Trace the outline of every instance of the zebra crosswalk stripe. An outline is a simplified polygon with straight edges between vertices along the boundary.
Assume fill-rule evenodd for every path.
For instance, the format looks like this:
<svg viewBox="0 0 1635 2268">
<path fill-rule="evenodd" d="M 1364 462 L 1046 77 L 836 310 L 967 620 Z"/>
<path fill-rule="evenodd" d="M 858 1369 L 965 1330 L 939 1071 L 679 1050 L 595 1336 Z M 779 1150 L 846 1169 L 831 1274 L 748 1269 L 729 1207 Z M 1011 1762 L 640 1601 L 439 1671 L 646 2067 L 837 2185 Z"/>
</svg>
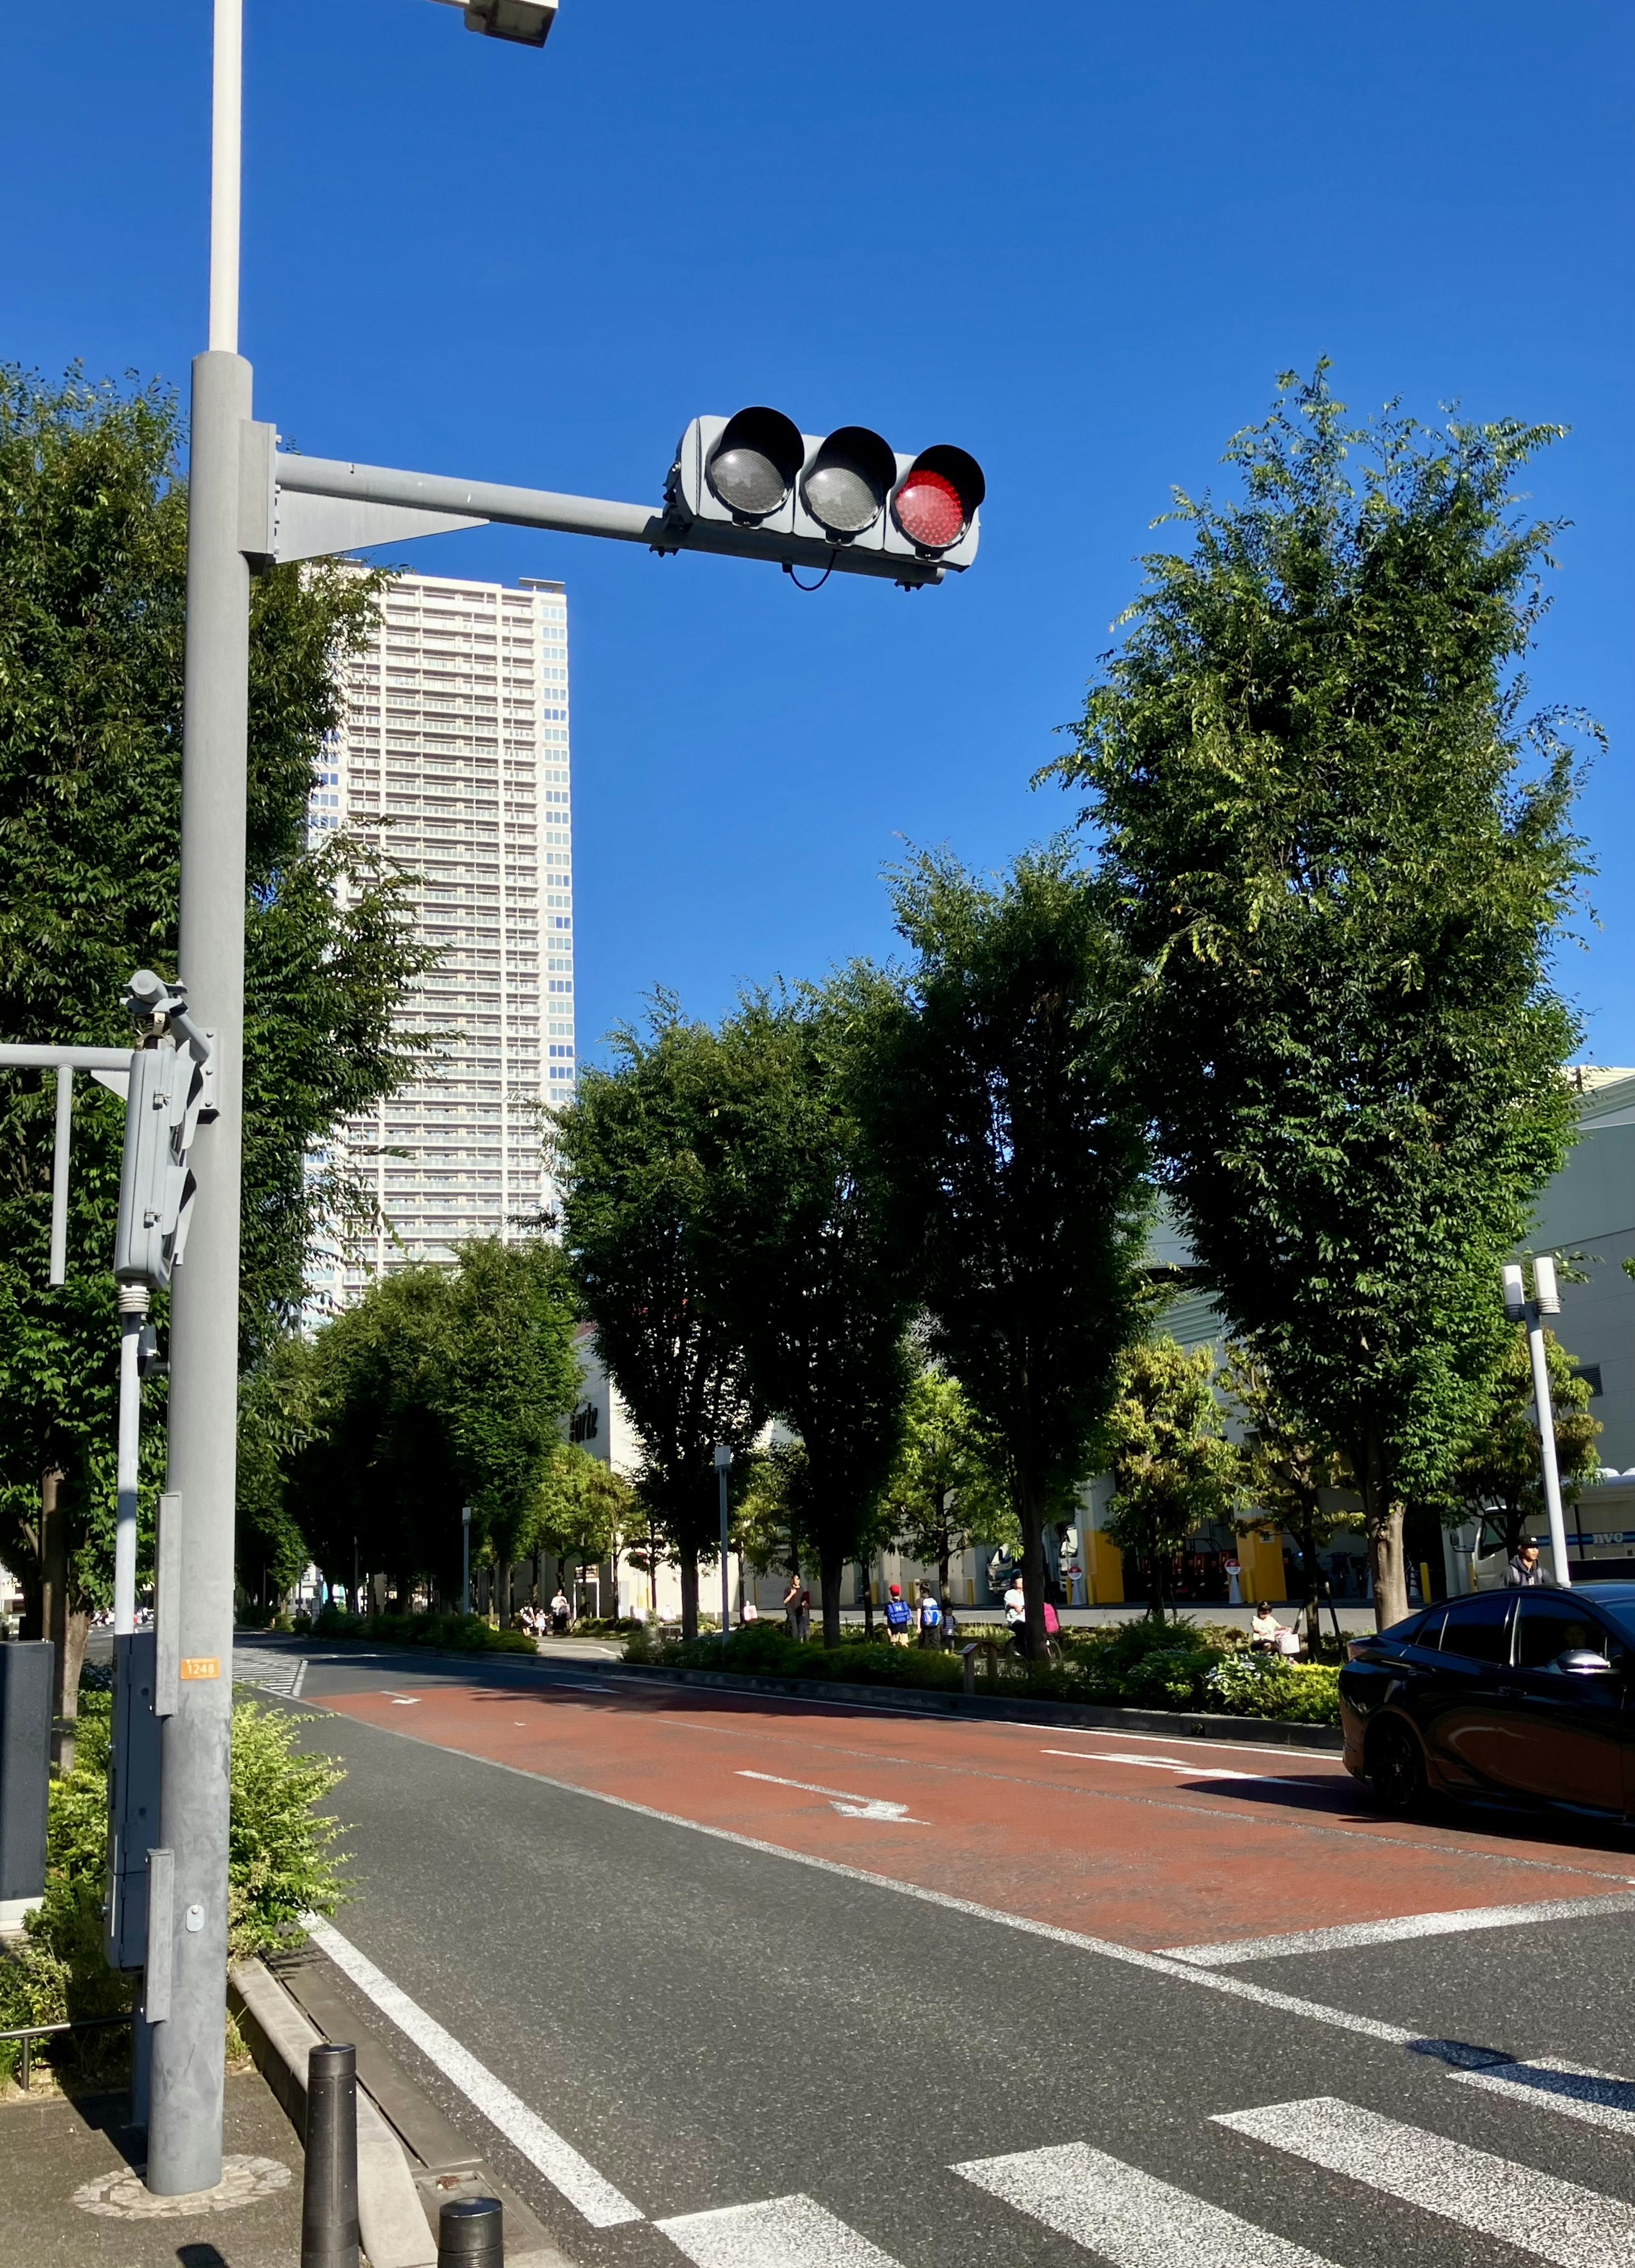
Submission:
<svg viewBox="0 0 1635 2268">
<path fill-rule="evenodd" d="M 1627 2268 L 1635 2257 L 1635 2207 L 1517 2161 L 1457 2142 L 1334 2097 L 1316 2097 L 1215 2117 L 1214 2123 L 1564 2268 Z"/>
<path fill-rule="evenodd" d="M 891 2257 L 804 2193 L 797 2193 L 771 2200 L 665 2219 L 655 2224 L 697 2268 L 898 2268 Z"/>
<path fill-rule="evenodd" d="M 1119 2268 L 1332 2268 L 1323 2257 L 1079 2141 L 959 2164 L 951 2169 L 1041 2224 Z"/>
<path fill-rule="evenodd" d="M 1513 2062 L 1453 2072 L 1447 2074 L 1457 2081 L 1628 2135 L 1635 2135 L 1635 2084 L 1617 2075 L 1542 2058 L 1532 2062 Z"/>
</svg>

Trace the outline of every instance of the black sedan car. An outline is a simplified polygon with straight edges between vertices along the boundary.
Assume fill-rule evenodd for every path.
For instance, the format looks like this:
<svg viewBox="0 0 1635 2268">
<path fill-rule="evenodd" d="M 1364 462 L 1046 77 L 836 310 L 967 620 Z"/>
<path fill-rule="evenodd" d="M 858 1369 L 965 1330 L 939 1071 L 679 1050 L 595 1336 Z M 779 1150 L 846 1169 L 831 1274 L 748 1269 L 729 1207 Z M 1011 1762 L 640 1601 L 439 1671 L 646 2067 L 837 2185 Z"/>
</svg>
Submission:
<svg viewBox="0 0 1635 2268">
<path fill-rule="evenodd" d="M 1434 1605 L 1377 1634 L 1351 1641 L 1339 1682 L 1346 1768 L 1369 1783 L 1382 1808 L 1405 1812 L 1432 1791 L 1455 1797 L 1628 1817 L 1635 1815 L 1635 1585 L 1594 1582 L 1569 1589 L 1550 1587 L 1485 1592 Z"/>
</svg>

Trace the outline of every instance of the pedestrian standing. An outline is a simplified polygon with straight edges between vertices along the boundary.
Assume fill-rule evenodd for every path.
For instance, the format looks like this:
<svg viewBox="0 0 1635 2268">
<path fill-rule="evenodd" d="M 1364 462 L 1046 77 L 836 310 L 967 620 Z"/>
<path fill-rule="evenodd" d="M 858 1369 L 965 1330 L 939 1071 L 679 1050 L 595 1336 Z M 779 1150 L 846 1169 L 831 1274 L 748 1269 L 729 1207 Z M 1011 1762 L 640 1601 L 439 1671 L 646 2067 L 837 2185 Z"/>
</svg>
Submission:
<svg viewBox="0 0 1635 2268">
<path fill-rule="evenodd" d="M 802 1635 L 800 1625 L 800 1602 L 802 1589 L 799 1571 L 795 1570 L 791 1572 L 789 1584 L 782 1601 L 786 1624 L 787 1633 L 792 1639 L 799 1640 Z"/>
<path fill-rule="evenodd" d="M 1517 1551 L 1508 1562 L 1506 1578 L 1506 1587 L 1552 1587 L 1541 1565 L 1538 1546 L 1531 1538 L 1524 1538 Z"/>
<path fill-rule="evenodd" d="M 909 1645 L 911 1617 L 908 1602 L 902 1598 L 900 1583 L 893 1582 L 890 1586 L 885 1609 L 888 1639 L 893 1646 L 904 1646 Z"/>
<path fill-rule="evenodd" d="M 939 1648 L 943 1642 L 943 1611 L 935 1590 L 929 1583 L 922 1584 L 919 1610 L 919 1644 L 922 1648 L 933 1649 Z"/>
</svg>

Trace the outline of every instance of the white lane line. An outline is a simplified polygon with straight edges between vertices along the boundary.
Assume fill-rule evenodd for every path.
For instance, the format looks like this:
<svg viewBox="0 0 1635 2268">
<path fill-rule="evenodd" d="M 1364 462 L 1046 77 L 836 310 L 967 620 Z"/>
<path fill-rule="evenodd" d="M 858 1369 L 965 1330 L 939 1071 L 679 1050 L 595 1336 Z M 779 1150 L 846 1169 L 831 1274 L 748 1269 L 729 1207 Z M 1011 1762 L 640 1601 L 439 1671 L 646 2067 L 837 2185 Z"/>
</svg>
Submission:
<svg viewBox="0 0 1635 2268">
<path fill-rule="evenodd" d="M 1046 1749 L 1041 1754 L 1096 1763 L 1168 1771 L 1197 1779 L 1242 1780 L 1288 1786 L 1309 1786 L 1308 1781 L 1297 1781 L 1280 1775 L 1247 1772 L 1230 1768 L 1199 1765 L 1189 1760 L 1115 1753 L 1104 1753 Z"/>
<path fill-rule="evenodd" d="M 1635 2136 L 1635 2083 L 1617 2075 L 1558 2061 L 1542 2058 L 1451 2072 L 1447 2075 L 1464 2083 L 1630 2136 Z"/>
<path fill-rule="evenodd" d="M 1217 2117 L 1213 2122 L 1563 2268 L 1627 2268 L 1635 2255 L 1635 2206 L 1518 2162 L 1390 2118 L 1336 2097 L 1319 2097 Z"/>
<path fill-rule="evenodd" d="M 956 2165 L 952 2170 L 1049 2228 L 1120 2268 L 1332 2268 L 1323 2257 L 1079 2141 Z"/>
<path fill-rule="evenodd" d="M 326 1920 L 311 1914 L 302 1917 L 302 1925 L 324 1951 L 534 2167 L 595 2228 L 610 2228 L 644 2220 L 644 2213 L 602 2177 L 591 2163 Z"/>
<path fill-rule="evenodd" d="M 797 2193 L 773 2200 L 669 2218 L 655 2224 L 697 2268 L 898 2268 L 892 2258 L 805 2194 Z"/>
<path fill-rule="evenodd" d="M 950 1894 L 673 1814 L 577 1783 L 425 1739 L 335 1710 L 350 1726 L 437 1748 L 442 1754 L 527 1779 L 533 1783 L 745 1850 L 999 1926 L 1022 1933 L 1389 2044 L 1409 2046 L 1425 2039 L 1425 2034 L 1270 1988 L 1161 1953 L 1145 1951 L 963 1899 Z"/>
<path fill-rule="evenodd" d="M 1624 1893 L 1432 1912 L 1221 1943 L 1165 1948 L 1169 1956 L 1201 1966 L 1212 1967 L 1489 1929 L 1635 1911 L 1635 1893 Z"/>
<path fill-rule="evenodd" d="M 873 1799 L 755 1771 L 740 1769 L 736 1776 L 822 1795 L 831 1800 L 831 1808 L 845 1815 L 894 1823 L 930 1824 L 910 1817 L 905 1804 L 878 1798 Z"/>
</svg>

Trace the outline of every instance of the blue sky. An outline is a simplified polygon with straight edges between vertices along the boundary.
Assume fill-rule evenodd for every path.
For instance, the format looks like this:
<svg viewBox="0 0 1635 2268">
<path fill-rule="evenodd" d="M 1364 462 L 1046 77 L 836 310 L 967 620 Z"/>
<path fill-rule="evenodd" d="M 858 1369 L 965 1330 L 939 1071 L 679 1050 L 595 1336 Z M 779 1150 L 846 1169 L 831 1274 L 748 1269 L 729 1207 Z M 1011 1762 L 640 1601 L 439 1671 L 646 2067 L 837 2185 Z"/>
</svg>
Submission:
<svg viewBox="0 0 1635 2268">
<path fill-rule="evenodd" d="M 659 981 L 713 1016 L 743 980 L 804 976 L 893 942 L 880 873 L 908 838 L 995 865 L 1071 815 L 1060 793 L 1027 785 L 1079 703 L 1171 485 L 1206 486 L 1230 433 L 1263 413 L 1278 372 L 1329 355 L 1344 400 L 1570 423 L 1532 482 L 1538 511 L 1572 519 L 1532 676 L 1538 700 L 1582 703 L 1612 734 L 1580 806 L 1601 868 L 1588 947 L 1563 964 L 1600 1061 L 1635 1064 L 1635 863 L 1631 860 L 1631 118 L 1635 13 L 1608 0 L 1182 0 L 1132 10 L 1095 1 L 835 0 L 822 11 L 742 0 L 567 0 L 544 54 L 476 39 L 426 0 L 248 0 L 244 349 L 256 364 L 258 411 L 311 453 L 653 501 L 689 416 L 770 401 L 810 430 L 862 421 L 904 448 L 956 440 L 983 460 L 990 488 L 978 563 L 948 588 L 913 594 L 843 577 L 806 597 L 774 569 L 504 530 L 475 531 L 397 554 L 432 573 L 562 576 L 572 605 L 580 1040 L 586 1049 Z M 8 13 L 0 97 L 0 355 L 52 372 L 69 361 L 181 380 L 203 331 L 208 0 L 146 0 L 87 17 L 19 5 Z"/>
</svg>

